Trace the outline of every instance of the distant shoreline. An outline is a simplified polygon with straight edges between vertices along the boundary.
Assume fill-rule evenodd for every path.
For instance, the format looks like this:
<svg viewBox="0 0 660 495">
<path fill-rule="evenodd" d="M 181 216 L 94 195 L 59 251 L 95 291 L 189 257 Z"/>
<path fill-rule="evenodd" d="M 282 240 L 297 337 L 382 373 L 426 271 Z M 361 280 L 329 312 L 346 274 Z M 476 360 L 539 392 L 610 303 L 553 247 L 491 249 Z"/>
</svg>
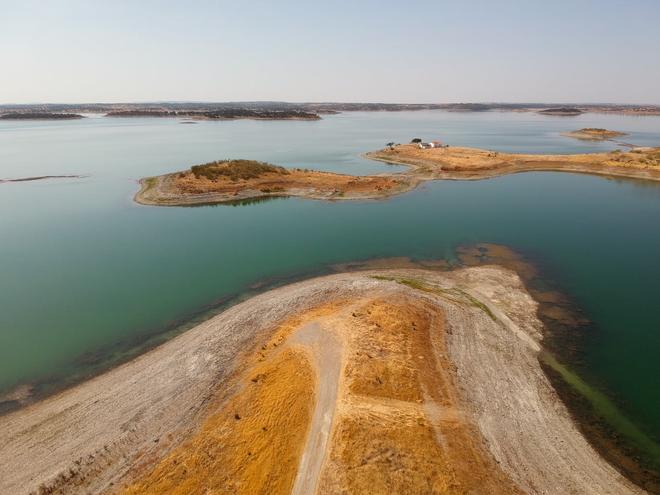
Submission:
<svg viewBox="0 0 660 495">
<path fill-rule="evenodd" d="M 82 115 L 71 113 L 63 113 L 41 112 L 31 112 L 14 112 L 0 113 L 0 120 L 76 120 L 86 118 Z"/>
<path fill-rule="evenodd" d="M 186 110 L 182 111 L 170 110 L 138 110 L 117 110 L 106 113 L 105 117 L 133 117 L 180 118 L 198 120 L 236 120 L 241 119 L 264 120 L 320 120 L 321 118 L 317 113 L 295 110 L 288 111 L 284 110 L 271 111 L 265 110 L 231 109 L 207 111 L 202 111 Z"/>
<path fill-rule="evenodd" d="M 324 115 L 330 115 L 346 112 L 391 112 L 437 110 L 453 112 L 476 113 L 492 111 L 515 112 L 534 112 L 540 115 L 557 116 L 575 116 L 585 113 L 598 113 L 643 116 L 660 116 L 660 105 L 535 103 L 420 103 L 416 104 L 398 103 L 295 102 L 160 102 L 156 103 L 26 104 L 10 104 L 0 105 L 0 119 L 9 114 L 40 114 L 40 117 L 32 117 L 44 120 L 56 120 L 51 115 L 61 114 L 66 115 L 76 114 L 80 116 L 67 118 L 84 118 L 83 113 L 100 114 L 111 116 L 173 117 L 184 117 L 188 115 L 217 120 L 231 113 L 253 114 L 257 118 L 261 115 L 263 119 L 280 120 L 318 120 Z M 273 118 L 267 114 L 280 114 Z M 298 113 L 298 118 L 291 114 Z M 231 118 L 242 118 L 236 115 Z"/>
</svg>

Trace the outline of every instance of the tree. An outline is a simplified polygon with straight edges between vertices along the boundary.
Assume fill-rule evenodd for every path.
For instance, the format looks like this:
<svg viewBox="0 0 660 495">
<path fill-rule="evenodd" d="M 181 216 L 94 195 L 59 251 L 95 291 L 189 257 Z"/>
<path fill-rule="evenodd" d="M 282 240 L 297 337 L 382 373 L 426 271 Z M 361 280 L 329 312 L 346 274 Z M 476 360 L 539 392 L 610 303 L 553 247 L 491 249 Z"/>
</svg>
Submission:
<svg viewBox="0 0 660 495">
<path fill-rule="evenodd" d="M 423 142 L 421 138 L 413 138 L 411 141 L 411 143 L 415 144 Z"/>
</svg>

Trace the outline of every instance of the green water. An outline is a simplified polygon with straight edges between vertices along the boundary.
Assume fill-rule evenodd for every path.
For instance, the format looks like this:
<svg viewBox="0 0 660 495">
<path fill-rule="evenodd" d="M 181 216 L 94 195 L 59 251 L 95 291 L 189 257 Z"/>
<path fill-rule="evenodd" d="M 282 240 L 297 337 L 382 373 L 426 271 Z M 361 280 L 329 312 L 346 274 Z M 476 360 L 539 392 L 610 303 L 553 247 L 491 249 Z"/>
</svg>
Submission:
<svg viewBox="0 0 660 495">
<path fill-rule="evenodd" d="M 451 256 L 456 245 L 479 242 L 505 243 L 539 260 L 595 324 L 586 341 L 581 377 L 607 395 L 638 430 L 656 443 L 660 439 L 660 188 L 655 184 L 558 173 L 529 173 L 476 182 L 435 182 L 388 201 L 334 203 L 289 199 L 232 207 L 160 208 L 134 205 L 137 178 L 168 172 L 213 159 L 242 157 L 265 160 L 283 165 L 361 174 L 387 170 L 389 166 L 359 158 L 359 153 L 375 149 L 392 140 L 404 142 L 413 137 L 439 138 L 453 144 L 523 152 L 562 153 L 611 149 L 612 143 L 583 143 L 559 136 L 564 131 L 584 127 L 602 127 L 629 132 L 626 142 L 660 145 L 660 118 L 587 115 L 569 119 L 510 113 L 453 114 L 444 112 L 405 112 L 397 113 L 346 113 L 314 122 L 205 122 L 188 126 L 169 119 L 89 119 L 72 122 L 0 122 L 0 178 L 55 174 L 83 174 L 87 178 L 0 184 L 0 392 L 25 382 L 45 388 L 68 378 L 83 376 L 110 355 L 121 355 L 137 343 L 262 280 L 318 272 L 329 264 L 378 257 L 438 258 Z"/>
</svg>

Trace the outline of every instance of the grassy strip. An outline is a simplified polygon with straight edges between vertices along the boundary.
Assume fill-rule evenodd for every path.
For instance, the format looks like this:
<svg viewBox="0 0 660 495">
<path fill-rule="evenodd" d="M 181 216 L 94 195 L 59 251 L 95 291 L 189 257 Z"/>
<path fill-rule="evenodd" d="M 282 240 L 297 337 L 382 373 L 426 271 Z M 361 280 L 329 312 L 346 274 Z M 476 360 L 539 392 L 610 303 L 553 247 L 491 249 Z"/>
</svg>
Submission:
<svg viewBox="0 0 660 495">
<path fill-rule="evenodd" d="M 468 293 L 458 288 L 444 289 L 431 286 L 417 279 L 404 278 L 380 276 L 372 276 L 372 278 L 380 280 L 394 281 L 414 289 L 443 296 L 456 303 L 463 304 L 467 302 L 471 305 L 485 312 L 493 321 L 497 321 L 497 319 L 490 309 L 483 303 Z"/>
<path fill-rule="evenodd" d="M 588 385 L 585 381 L 567 367 L 559 362 L 549 352 L 542 352 L 539 357 L 541 361 L 559 374 L 563 380 L 588 401 L 595 412 L 599 416 L 630 441 L 639 449 L 648 454 L 656 468 L 660 466 L 660 445 L 650 438 L 625 416 L 611 400 L 601 392 Z"/>
</svg>

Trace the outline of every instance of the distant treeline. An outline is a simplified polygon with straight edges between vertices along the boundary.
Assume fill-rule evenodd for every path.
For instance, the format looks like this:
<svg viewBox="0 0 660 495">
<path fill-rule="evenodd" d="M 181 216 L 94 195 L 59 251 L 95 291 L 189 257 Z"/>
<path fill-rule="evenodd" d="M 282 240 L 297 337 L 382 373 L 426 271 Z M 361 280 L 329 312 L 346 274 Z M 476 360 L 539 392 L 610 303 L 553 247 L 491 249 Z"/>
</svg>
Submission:
<svg viewBox="0 0 660 495">
<path fill-rule="evenodd" d="M 80 118 L 79 113 L 103 113 L 113 116 L 156 116 L 195 117 L 209 119 L 231 119 L 244 118 L 267 119 L 295 119 L 316 120 L 322 114 L 357 111 L 389 111 L 442 110 L 448 111 L 479 112 L 492 110 L 509 111 L 543 111 L 556 112 L 568 108 L 582 112 L 613 112 L 632 113 L 640 115 L 660 115 L 660 105 L 533 103 L 426 103 L 420 104 L 396 103 L 302 102 L 298 103 L 266 101 L 262 102 L 183 102 L 65 104 L 48 104 L 0 105 L 0 114 L 22 115 L 18 117 L 0 117 L 4 118 L 34 118 L 39 114 L 43 118 L 59 118 L 51 115 L 64 115 L 60 118 Z"/>
<path fill-rule="evenodd" d="M 235 119 L 258 119 L 281 120 L 293 119 L 300 120 L 316 120 L 320 119 L 319 115 L 315 113 L 298 110 L 259 110 L 243 108 L 236 108 L 218 109 L 210 111 L 182 110 L 174 110 L 141 108 L 143 109 L 118 110 L 107 112 L 107 117 L 175 117 L 194 118 L 212 120 Z"/>
<path fill-rule="evenodd" d="M 9 112 L 0 114 L 0 120 L 61 120 L 80 119 L 85 117 L 81 115 L 70 113 L 61 113 L 39 112 Z"/>
</svg>

